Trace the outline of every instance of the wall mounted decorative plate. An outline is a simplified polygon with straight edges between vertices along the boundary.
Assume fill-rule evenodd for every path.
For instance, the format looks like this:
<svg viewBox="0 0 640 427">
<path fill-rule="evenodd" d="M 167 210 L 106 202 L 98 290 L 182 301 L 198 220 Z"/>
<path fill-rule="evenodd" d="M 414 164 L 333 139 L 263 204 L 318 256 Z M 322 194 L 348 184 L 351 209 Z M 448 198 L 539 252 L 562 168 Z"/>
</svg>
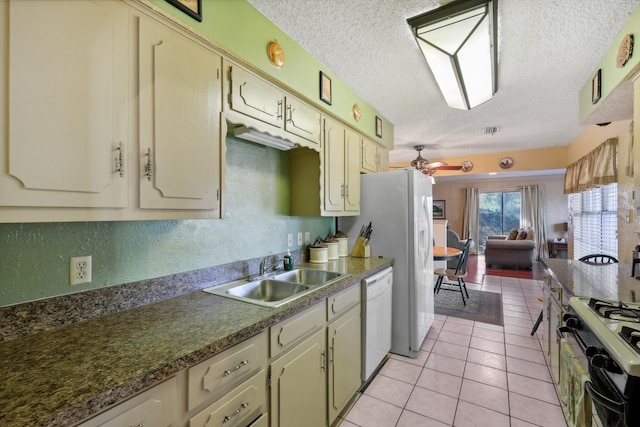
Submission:
<svg viewBox="0 0 640 427">
<path fill-rule="evenodd" d="M 623 38 L 619 46 L 617 54 L 616 63 L 617 67 L 620 68 L 624 66 L 628 61 L 631 57 L 633 52 L 633 34 L 626 34 Z"/>
<path fill-rule="evenodd" d="M 473 168 L 473 163 L 470 161 L 465 161 L 461 163 L 461 171 L 464 172 L 468 172 L 472 170 Z"/>
<path fill-rule="evenodd" d="M 284 50 L 280 44 L 276 41 L 270 41 L 267 46 L 267 51 L 270 62 L 277 68 L 282 68 L 285 62 L 285 54 Z"/>
<path fill-rule="evenodd" d="M 514 163 L 513 159 L 509 157 L 503 157 L 499 162 L 500 167 L 503 169 L 508 169 L 512 167 Z"/>
<path fill-rule="evenodd" d="M 361 114 L 362 115 L 360 107 L 359 108 L 358 104 L 354 104 L 354 105 L 352 109 L 354 120 L 357 122 L 359 122 L 361 118 Z"/>
</svg>

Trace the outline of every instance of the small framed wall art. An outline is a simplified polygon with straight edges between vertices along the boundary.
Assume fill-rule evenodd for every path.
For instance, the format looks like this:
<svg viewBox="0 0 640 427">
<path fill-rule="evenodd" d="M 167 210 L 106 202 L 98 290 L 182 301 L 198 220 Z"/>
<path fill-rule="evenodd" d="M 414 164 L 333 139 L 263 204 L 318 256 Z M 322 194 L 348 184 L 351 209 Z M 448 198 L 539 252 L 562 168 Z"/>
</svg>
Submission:
<svg viewBox="0 0 640 427">
<path fill-rule="evenodd" d="M 375 121 L 375 133 L 377 137 L 382 138 L 382 120 L 380 117 L 376 116 Z"/>
<path fill-rule="evenodd" d="M 327 104 L 330 105 L 332 104 L 332 94 L 331 79 L 324 73 L 320 70 L 320 99 Z"/>
<path fill-rule="evenodd" d="M 445 200 L 434 200 L 433 203 L 433 219 L 445 219 L 446 217 L 446 204 Z"/>
<path fill-rule="evenodd" d="M 202 9 L 201 0 L 166 0 L 166 1 L 198 21 L 202 22 Z"/>
<path fill-rule="evenodd" d="M 592 104 L 596 104 L 599 100 L 601 96 L 601 69 L 598 69 L 598 70 L 593 78 L 592 83 Z"/>
</svg>

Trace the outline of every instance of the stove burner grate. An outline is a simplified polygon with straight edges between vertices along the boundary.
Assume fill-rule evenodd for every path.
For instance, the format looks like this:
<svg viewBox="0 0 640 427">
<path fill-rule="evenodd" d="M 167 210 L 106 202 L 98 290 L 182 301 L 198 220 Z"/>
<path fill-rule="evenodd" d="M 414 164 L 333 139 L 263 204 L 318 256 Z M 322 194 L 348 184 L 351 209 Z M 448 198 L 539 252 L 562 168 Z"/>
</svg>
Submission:
<svg viewBox="0 0 640 427">
<path fill-rule="evenodd" d="M 614 320 L 640 323 L 640 309 L 631 308 L 622 302 L 614 303 L 608 301 L 604 301 L 593 298 L 591 298 L 588 304 L 593 310 L 596 313 L 601 317 Z"/>
<path fill-rule="evenodd" d="M 626 326 L 622 326 L 621 330 L 619 334 L 626 342 L 630 344 L 633 349 L 640 354 L 640 330 L 635 329 L 631 327 Z"/>
</svg>

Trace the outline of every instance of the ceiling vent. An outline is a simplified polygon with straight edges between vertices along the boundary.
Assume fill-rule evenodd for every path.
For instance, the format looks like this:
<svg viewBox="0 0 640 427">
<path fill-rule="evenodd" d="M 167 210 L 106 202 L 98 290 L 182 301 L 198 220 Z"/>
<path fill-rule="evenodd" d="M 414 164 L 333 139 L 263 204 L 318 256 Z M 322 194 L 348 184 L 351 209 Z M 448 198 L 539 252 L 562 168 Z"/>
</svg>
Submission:
<svg viewBox="0 0 640 427">
<path fill-rule="evenodd" d="M 499 127 L 495 126 L 497 127 L 486 127 L 481 129 L 482 134 L 485 135 L 493 135 L 499 132 L 500 131 L 500 127 Z"/>
</svg>

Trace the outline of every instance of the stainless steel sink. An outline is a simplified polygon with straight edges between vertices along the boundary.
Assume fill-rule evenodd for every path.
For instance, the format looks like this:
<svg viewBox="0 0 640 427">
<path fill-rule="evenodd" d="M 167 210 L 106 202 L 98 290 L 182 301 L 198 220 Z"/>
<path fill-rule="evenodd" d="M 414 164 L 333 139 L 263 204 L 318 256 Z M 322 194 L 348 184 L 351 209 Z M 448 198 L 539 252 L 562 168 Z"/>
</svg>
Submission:
<svg viewBox="0 0 640 427">
<path fill-rule="evenodd" d="M 340 273 L 320 270 L 299 268 L 291 271 L 287 271 L 273 276 L 274 279 L 284 281 L 304 284 L 314 286 L 325 285 L 334 281 L 339 278 L 343 277 L 344 275 Z"/>
<path fill-rule="evenodd" d="M 206 292 L 255 304 L 270 307 L 277 307 L 292 301 L 347 276 L 347 274 L 304 268 L 300 268 L 290 271 L 281 271 L 267 277 L 252 280 L 243 279 L 203 289 Z"/>
</svg>

